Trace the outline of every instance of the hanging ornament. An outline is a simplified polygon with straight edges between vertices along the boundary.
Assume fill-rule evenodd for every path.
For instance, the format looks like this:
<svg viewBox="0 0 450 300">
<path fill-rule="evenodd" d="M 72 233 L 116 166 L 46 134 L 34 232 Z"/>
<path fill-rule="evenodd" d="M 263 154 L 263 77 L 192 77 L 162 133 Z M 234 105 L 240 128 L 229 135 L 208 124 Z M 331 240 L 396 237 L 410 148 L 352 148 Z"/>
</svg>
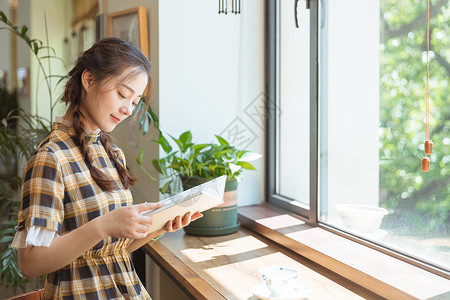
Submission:
<svg viewBox="0 0 450 300">
<path fill-rule="evenodd" d="M 425 122 L 426 124 L 424 150 L 425 148 L 425 157 L 422 158 L 422 172 L 428 172 L 430 164 L 430 159 L 427 155 L 432 155 L 432 146 L 433 144 L 430 138 L 430 122 L 429 99 L 429 9 L 430 3 L 429 5 L 429 0 L 427 0 L 427 16 L 426 37 L 427 41 L 426 58 L 427 67 L 426 68 L 426 113 Z"/>
<path fill-rule="evenodd" d="M 242 0 L 218 0 L 219 2 L 219 9 L 218 13 L 227 15 L 230 11 L 231 14 L 240 14 L 240 1 Z"/>
</svg>

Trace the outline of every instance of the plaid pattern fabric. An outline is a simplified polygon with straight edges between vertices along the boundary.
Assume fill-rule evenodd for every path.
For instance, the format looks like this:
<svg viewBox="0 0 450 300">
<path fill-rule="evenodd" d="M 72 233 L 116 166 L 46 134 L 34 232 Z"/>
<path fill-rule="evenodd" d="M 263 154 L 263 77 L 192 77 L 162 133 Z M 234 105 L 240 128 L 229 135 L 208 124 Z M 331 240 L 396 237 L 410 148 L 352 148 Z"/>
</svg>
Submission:
<svg viewBox="0 0 450 300">
<path fill-rule="evenodd" d="M 109 159 L 98 135 L 87 136 L 88 146 L 91 155 L 94 159 L 94 165 L 110 177 L 116 180 L 119 190 L 112 192 L 103 191 L 95 182 L 90 175 L 86 162 L 73 138 L 73 129 L 61 123 L 54 122 L 50 135 L 41 143 L 24 168 L 22 192 L 22 202 L 19 214 L 19 231 L 32 226 L 37 226 L 56 231 L 61 235 L 69 232 L 97 217 L 107 213 L 115 208 L 132 204 L 132 196 L 130 190 L 124 189 L 113 161 Z M 123 299 L 126 293 L 130 299 L 151 299 L 139 280 L 126 248 L 132 240 L 109 237 L 101 241 L 90 250 L 63 268 L 47 275 L 45 286 L 44 299 Z M 119 157 L 119 162 L 125 165 L 125 159 L 122 151 L 116 147 Z"/>
</svg>

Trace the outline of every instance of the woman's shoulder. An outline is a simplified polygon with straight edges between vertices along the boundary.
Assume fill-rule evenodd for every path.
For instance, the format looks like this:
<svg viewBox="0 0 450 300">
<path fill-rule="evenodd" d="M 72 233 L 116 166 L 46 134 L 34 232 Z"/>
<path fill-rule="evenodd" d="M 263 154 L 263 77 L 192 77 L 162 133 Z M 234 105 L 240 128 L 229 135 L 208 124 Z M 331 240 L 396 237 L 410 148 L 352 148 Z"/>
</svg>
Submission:
<svg viewBox="0 0 450 300">
<path fill-rule="evenodd" d="M 73 156 L 72 149 L 77 147 L 75 142 L 70 135 L 60 131 L 56 130 L 52 130 L 45 139 L 41 141 L 37 148 L 30 159 L 34 157 L 39 156 L 43 154 L 47 155 L 49 152 L 59 160 L 60 160 L 65 156 L 69 155 Z"/>
<path fill-rule="evenodd" d="M 71 149 L 77 147 L 76 143 L 72 137 L 68 134 L 64 132 L 57 130 L 52 130 L 49 134 L 40 144 L 37 150 L 41 149 L 45 149 L 49 150 L 53 152 L 58 152 Z"/>
</svg>

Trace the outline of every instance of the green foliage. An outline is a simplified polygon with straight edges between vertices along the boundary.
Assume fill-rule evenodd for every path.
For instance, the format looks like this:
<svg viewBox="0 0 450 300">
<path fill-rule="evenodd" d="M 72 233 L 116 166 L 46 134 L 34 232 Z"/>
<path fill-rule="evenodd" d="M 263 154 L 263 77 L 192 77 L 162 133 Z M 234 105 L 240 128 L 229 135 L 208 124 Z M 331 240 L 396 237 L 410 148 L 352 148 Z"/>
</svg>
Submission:
<svg viewBox="0 0 450 300">
<path fill-rule="evenodd" d="M 139 126 L 139 131 L 141 131 L 145 136 L 149 131 L 152 124 L 161 134 L 161 132 L 159 129 L 159 120 L 157 116 L 153 111 L 151 107 L 146 105 L 146 100 L 143 98 L 141 98 L 134 110 L 132 116 L 133 118 L 138 120 L 137 121 Z"/>
<path fill-rule="evenodd" d="M 209 179 L 218 177 L 227 174 L 228 180 L 235 179 L 239 181 L 242 177 L 242 170 L 256 170 L 249 162 L 261 158 L 261 154 L 248 150 L 240 150 L 230 144 L 223 138 L 217 135 L 216 136 L 218 143 L 205 143 L 197 144 L 192 142 L 192 133 L 189 131 L 185 131 L 177 138 L 170 136 L 178 148 L 174 150 L 165 137 L 161 133 L 157 142 L 167 155 L 162 158 L 152 160 L 153 166 L 159 173 L 163 175 L 163 179 L 168 179 L 166 183 L 160 189 L 161 193 L 166 194 L 172 194 L 179 191 L 180 186 L 179 177 L 200 177 Z M 144 150 L 143 148 L 136 162 L 143 168 L 143 162 Z"/>
<path fill-rule="evenodd" d="M 35 116 L 30 116 L 21 110 L 16 110 L 9 113 L 7 117 L 1 120 L 0 133 L 0 165 L 3 169 L 0 173 L 0 216 L 2 216 L 2 221 L 0 224 L 0 254 L 2 263 L 0 266 L 0 284 L 12 287 L 16 292 L 18 288 L 24 291 L 26 283 L 33 283 L 37 286 L 41 279 L 29 280 L 23 277 L 19 269 L 17 261 L 17 251 L 11 248 L 11 243 L 16 232 L 15 228 L 17 225 L 17 217 L 21 202 L 20 197 L 20 193 L 21 177 L 16 174 L 16 165 L 19 160 L 23 158 L 29 158 L 39 143 L 49 132 L 50 128 L 46 127 L 48 121 Z"/>
<path fill-rule="evenodd" d="M 380 54 L 380 96 L 381 100 L 380 123 L 380 197 L 382 205 L 395 213 L 386 218 L 385 227 L 400 235 L 405 234 L 426 237 L 450 236 L 450 141 L 449 137 L 450 123 L 449 83 L 450 71 L 450 7 L 447 1 L 431 1 L 430 20 L 430 137 L 434 144 L 429 173 L 422 173 L 420 161 L 424 155 L 425 123 L 426 100 L 425 96 L 426 60 L 426 1 L 396 0 L 398 1 L 381 1 L 382 42 Z"/>
<path fill-rule="evenodd" d="M 0 105 L 0 120 L 2 120 L 8 117 L 8 115 L 17 113 L 18 104 L 17 101 L 17 92 L 15 91 L 10 92 L 5 88 L 7 87 L 0 87 L 0 103 L 2 103 L 2 105 Z M 5 125 L 6 124 L 0 123 L 0 127 L 4 127 Z"/>
<path fill-rule="evenodd" d="M 42 41 L 30 38 L 27 34 L 28 30 L 27 26 L 20 27 L 13 25 L 4 13 L 0 10 L 0 21 L 7 27 L 0 27 L 0 30 L 8 30 L 23 40 L 33 53 L 38 63 L 40 71 L 44 74 L 45 83 L 48 90 L 51 110 L 50 115 L 50 120 L 46 120 L 37 116 L 33 116 L 17 108 L 17 101 L 12 102 L 15 92 L 10 95 L 6 95 L 2 100 L 0 132 L 0 164 L 2 172 L 0 172 L 0 215 L 1 219 L 0 228 L 0 256 L 2 262 L 0 266 L 0 284 L 12 287 L 16 293 L 18 288 L 25 291 L 25 285 L 34 282 L 36 287 L 40 284 L 42 278 L 31 280 L 24 278 L 19 269 L 17 259 L 17 251 L 11 248 L 11 243 L 15 234 L 15 228 L 17 224 L 17 217 L 21 202 L 20 193 L 21 177 L 17 175 L 17 163 L 22 159 L 28 159 L 36 148 L 38 144 L 50 131 L 50 127 L 53 116 L 53 110 L 56 103 L 53 99 L 50 79 L 54 77 L 60 78 L 59 83 L 65 78 L 61 76 L 47 75 L 43 63 L 46 59 L 48 63 L 48 68 L 50 72 L 50 59 L 57 59 L 52 48 L 44 45 Z M 5 98 L 7 102 L 15 107 L 7 107 L 3 100 Z M 45 50 L 47 54 L 41 54 Z"/>
</svg>

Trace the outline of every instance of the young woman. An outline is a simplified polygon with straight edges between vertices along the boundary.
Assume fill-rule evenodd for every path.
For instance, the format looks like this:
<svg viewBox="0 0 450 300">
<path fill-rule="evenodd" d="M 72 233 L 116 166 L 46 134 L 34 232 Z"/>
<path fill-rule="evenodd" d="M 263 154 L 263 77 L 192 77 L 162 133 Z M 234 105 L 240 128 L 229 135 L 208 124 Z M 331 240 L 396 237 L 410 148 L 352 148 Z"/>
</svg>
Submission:
<svg viewBox="0 0 450 300">
<path fill-rule="evenodd" d="M 126 169 L 124 153 L 111 141 L 109 133 L 122 121 L 129 116 L 140 99 L 151 77 L 151 64 L 141 52 L 130 44 L 119 39 L 109 38 L 97 42 L 78 59 L 74 68 L 70 72 L 62 100 L 69 106 L 63 118 L 57 118 L 49 135 L 39 146 L 26 165 L 23 174 L 22 203 L 18 218 L 19 223 L 13 245 L 18 251 L 19 266 L 24 276 L 32 278 L 47 273 L 44 295 L 44 299 L 150 299 L 149 295 L 139 280 L 129 254 L 162 233 L 178 230 L 203 215 L 197 212 L 192 215 L 188 213 L 168 222 L 164 229 L 149 233 L 149 226 L 152 222 L 151 217 L 140 215 L 142 211 L 158 208 L 161 204 L 151 203 L 132 205 L 132 196 L 129 188 L 137 181 Z"/>
</svg>

